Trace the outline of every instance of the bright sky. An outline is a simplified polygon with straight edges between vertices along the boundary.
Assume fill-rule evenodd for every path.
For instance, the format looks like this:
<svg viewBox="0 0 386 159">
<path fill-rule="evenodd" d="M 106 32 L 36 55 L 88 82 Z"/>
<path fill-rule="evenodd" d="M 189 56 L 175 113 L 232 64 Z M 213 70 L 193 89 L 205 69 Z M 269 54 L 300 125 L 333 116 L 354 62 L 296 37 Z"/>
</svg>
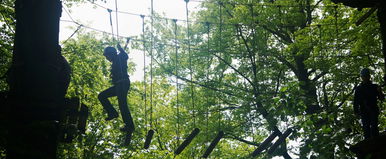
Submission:
<svg viewBox="0 0 386 159">
<path fill-rule="evenodd" d="M 111 33 L 111 29 L 109 15 L 108 11 L 91 3 L 86 1 L 85 3 L 73 6 L 70 8 L 65 7 L 66 10 L 70 12 L 71 17 L 63 10 L 61 19 L 66 21 L 61 21 L 60 28 L 60 41 L 63 41 L 70 37 L 72 33 L 77 29 L 77 25 L 68 21 L 74 20 L 84 25 L 100 30 Z M 184 0 L 154 0 L 153 4 L 154 12 L 163 13 L 167 18 L 178 19 L 186 19 L 185 2 Z M 138 15 L 133 15 L 118 13 L 118 31 L 120 36 L 138 36 L 142 34 L 142 18 Z M 120 11 L 138 14 L 151 15 L 151 0 L 117 0 L 118 10 Z M 131 75 L 131 81 L 138 81 L 143 79 L 143 53 L 139 50 L 130 50 L 130 59 L 135 62 L 137 66 L 134 75 Z M 114 34 L 116 34 L 116 27 L 115 0 L 109 0 L 105 3 L 99 1 L 95 2 L 95 3 L 113 10 L 112 14 Z M 196 10 L 200 4 L 192 1 L 188 3 L 189 11 L 191 13 Z M 149 21 L 149 16 L 144 19 Z M 87 31 L 93 31 L 88 29 L 87 29 Z"/>
</svg>

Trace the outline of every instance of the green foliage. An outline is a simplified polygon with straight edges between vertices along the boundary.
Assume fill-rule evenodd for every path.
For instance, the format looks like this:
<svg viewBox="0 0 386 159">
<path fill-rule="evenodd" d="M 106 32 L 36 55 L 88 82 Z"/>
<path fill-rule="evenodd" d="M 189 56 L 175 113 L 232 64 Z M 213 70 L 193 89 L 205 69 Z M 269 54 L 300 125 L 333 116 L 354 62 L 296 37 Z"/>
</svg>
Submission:
<svg viewBox="0 0 386 159">
<path fill-rule="evenodd" d="M 209 1 L 202 3 L 202 9 L 195 14 L 194 20 L 210 23 L 209 27 L 203 23 L 190 23 L 188 36 L 186 25 L 178 21 L 177 41 L 174 41 L 174 23 L 157 16 L 154 21 L 155 32 L 151 35 L 148 22 L 144 38 L 147 42 L 154 35 L 154 68 L 153 86 L 149 84 L 150 78 L 147 74 L 147 83 L 140 81 L 132 83 L 128 101 L 137 128 L 130 146 L 123 146 L 124 134 L 118 130 L 124 125 L 120 118 L 109 122 L 104 121 L 105 113 L 97 98 L 98 93 L 110 86 L 109 70 L 110 64 L 102 55 L 103 47 L 116 45 L 108 36 L 81 30 L 75 39 L 71 39 L 62 45 L 62 52 L 72 67 L 72 78 L 67 97 L 80 97 L 80 100 L 90 108 L 86 134 L 79 136 L 72 144 L 60 144 L 58 158 L 188 158 L 201 156 L 219 130 L 225 131 L 225 135 L 211 154 L 211 158 L 245 158 L 277 128 L 282 132 L 289 128 L 296 129 L 286 140 L 286 144 L 282 145 L 271 156 L 264 151 L 259 158 L 270 158 L 287 152 L 299 158 L 350 158 L 354 156 L 347 148 L 362 139 L 361 130 L 357 117 L 353 115 L 352 104 L 353 88 L 359 83 L 358 72 L 362 67 L 371 67 L 374 71 L 373 80 L 378 83 L 382 82 L 384 60 L 381 51 L 381 42 L 378 22 L 376 16 L 372 15 L 359 26 L 354 24 L 367 10 L 359 11 L 325 1 L 302 0 L 292 1 L 284 0 L 270 1 L 224 0 L 222 4 Z M 1 18 L 0 44 L 1 58 L 0 73 L 4 74 L 11 61 L 14 24 L 13 8 L 7 7 L 14 2 L 6 1 L 0 6 Z M 180 155 L 174 157 L 174 150 L 194 128 L 200 128 L 201 132 Z M 146 134 L 152 128 L 155 132 L 150 148 L 146 151 L 142 149 Z M 146 43 L 144 48 L 141 41 L 135 41 L 131 47 L 135 49 L 145 49 L 150 57 L 150 42 Z M 380 116 L 380 130 L 386 129 L 386 117 Z M 7 86 L 3 78 L 0 82 L 0 90 L 6 90 Z M 134 62 L 129 62 L 129 74 L 134 72 Z M 70 6 L 81 1 L 66 1 L 66 5 Z M 381 111 L 383 115 L 385 106 L 382 102 Z M 117 101 L 113 98 L 113 105 L 117 106 Z M 234 5 L 251 3 L 255 5 Z M 290 146 L 289 141 L 297 143 Z M 176 86 L 176 77 L 180 83 Z M 177 57 L 175 50 L 178 43 Z"/>
<path fill-rule="evenodd" d="M 13 1 L 9 0 L 2 1 L 0 5 L 0 38 L 3 40 L 0 40 L 0 78 L 1 76 L 0 83 L 0 91 L 2 91 L 7 90 L 8 85 L 7 85 L 5 80 L 6 74 L 7 71 L 10 66 L 12 57 L 13 41 L 14 34 L 15 30 L 15 18 L 13 6 Z"/>
<path fill-rule="evenodd" d="M 183 24 L 178 26 L 178 39 L 179 49 L 177 62 L 173 45 L 165 45 L 155 56 L 162 74 L 174 79 L 177 73 L 178 78 L 188 83 L 184 87 L 189 99 L 190 84 L 193 80 L 196 103 L 203 103 L 195 110 L 202 111 L 208 107 L 211 114 L 219 117 L 226 135 L 221 144 L 233 143 L 240 139 L 249 139 L 258 138 L 263 139 L 277 127 L 282 131 L 292 126 L 296 130 L 288 140 L 294 140 L 299 145 L 286 150 L 297 155 L 301 158 L 307 158 L 313 155 L 322 158 L 342 157 L 344 158 L 352 156 L 347 148 L 352 144 L 361 140 L 360 135 L 361 130 L 352 111 L 352 97 L 353 89 L 359 82 L 357 71 L 364 67 L 370 67 L 375 69 L 374 82 L 380 82 L 384 71 L 380 66 L 384 65 L 381 48 L 379 27 L 375 15 L 371 16 L 359 27 L 354 24 L 365 11 L 361 12 L 339 5 L 333 4 L 327 1 L 319 2 L 315 8 L 316 1 L 253 1 L 254 6 L 246 5 L 238 5 L 252 2 L 239 0 L 220 3 L 209 1 L 202 4 L 203 9 L 197 13 L 197 21 L 206 21 L 210 23 L 209 38 L 206 24 L 198 23 L 190 24 L 190 36 Z M 173 28 L 171 24 L 162 20 L 156 21 L 156 30 L 160 30 L 156 35 L 156 43 L 167 44 L 173 44 Z M 238 150 L 234 153 L 232 146 L 225 148 L 228 154 L 249 154 Z M 235 144 L 247 146 L 257 142 L 252 140 L 252 143 L 244 142 Z M 208 96 L 214 100 L 208 106 L 205 102 Z M 189 35 L 191 46 L 186 44 Z M 185 100 L 188 105 L 192 104 L 189 100 Z M 279 153 L 274 155 L 283 155 Z"/>
</svg>

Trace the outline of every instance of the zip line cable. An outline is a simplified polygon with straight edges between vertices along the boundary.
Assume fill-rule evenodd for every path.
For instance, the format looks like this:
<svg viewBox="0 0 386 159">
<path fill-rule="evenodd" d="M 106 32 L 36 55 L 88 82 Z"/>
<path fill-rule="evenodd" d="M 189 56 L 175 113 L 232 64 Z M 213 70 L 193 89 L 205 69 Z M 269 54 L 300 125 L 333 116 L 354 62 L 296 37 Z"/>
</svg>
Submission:
<svg viewBox="0 0 386 159">
<path fill-rule="evenodd" d="M 72 21 L 75 21 L 72 16 L 66 8 L 67 7 L 62 6 L 64 7 L 62 7 L 63 9 Z"/>
<path fill-rule="evenodd" d="M 266 2 L 260 3 L 250 3 L 232 2 L 223 2 L 218 0 L 214 1 L 196 0 L 191 0 L 192 2 L 201 3 L 208 3 L 213 4 L 224 3 L 222 4 L 237 6 L 235 5 L 244 6 L 248 6 L 253 5 L 251 6 L 269 7 L 279 7 L 277 6 L 289 8 L 305 7 L 305 5 L 293 5 L 279 4 L 275 4 Z M 322 5 L 318 4 L 321 2 L 318 2 L 318 3 L 314 5 L 310 5 L 311 7 L 318 8 L 318 7 L 323 8 L 329 8 L 337 6 L 339 6 L 338 4 L 328 5 Z M 342 7 L 348 8 L 350 8 L 346 6 L 344 6 Z"/>
<path fill-rule="evenodd" d="M 111 35 L 116 36 L 116 34 L 95 28 L 82 24 L 76 21 L 68 20 L 59 20 L 63 22 L 73 23 L 79 26 L 80 25 L 82 25 L 82 27 L 90 30 L 94 30 L 94 31 L 107 34 Z M 130 40 L 142 42 L 144 40 L 140 39 L 136 39 L 128 36 L 122 36 L 120 35 L 117 37 L 121 38 L 125 38 L 123 39 L 130 38 L 132 39 Z M 174 44 L 159 43 L 159 41 L 157 45 L 172 46 L 174 47 Z M 205 25 L 205 23 L 214 24 L 220 24 L 218 23 L 204 22 Z M 316 27 L 322 26 L 324 25 L 312 25 Z M 149 42 L 151 41 L 147 41 L 145 42 Z M 173 19 L 172 20 L 173 22 Z"/>
<path fill-rule="evenodd" d="M 97 7 L 105 9 L 114 11 L 121 14 L 124 14 L 132 16 L 137 16 L 139 17 L 143 15 L 143 16 L 151 18 L 156 16 L 152 15 L 146 15 L 139 13 L 126 12 L 124 11 L 114 10 L 96 3 L 89 0 L 86 0 L 92 4 L 96 5 Z M 168 20 L 172 21 L 172 20 L 176 18 L 173 18 L 163 17 L 157 16 L 156 18 Z M 224 23 L 223 21 L 222 25 L 240 25 L 243 23 Z M 200 23 L 206 23 L 206 21 L 203 21 L 197 20 L 195 21 L 191 21 L 189 22 Z M 282 25 L 282 27 L 298 27 L 295 25 Z M 332 26 L 336 25 L 334 23 L 328 24 L 330 23 L 322 24 L 323 25 L 327 25 Z M 186 22 L 186 19 L 178 19 L 176 20 Z M 213 22 L 209 22 L 212 24 L 216 24 L 220 25 L 220 23 Z M 278 5 L 269 5 L 273 7 L 278 7 Z M 312 24 L 309 26 L 315 26 L 319 24 L 317 24 Z M 219 2 L 209 2 L 212 3 L 218 4 Z M 348 23 L 343 23 L 339 25 L 345 25 Z M 251 5 L 249 4 L 244 4 L 249 6 Z M 221 2 L 221 3 L 225 3 L 223 2 Z M 341 5 L 340 7 L 342 7 Z"/>
<path fill-rule="evenodd" d="M 201 23 L 205 24 L 206 23 L 222 25 L 230 25 L 234 26 L 236 25 L 240 25 L 240 23 L 236 23 L 232 24 L 229 23 L 227 24 L 223 22 L 221 23 L 206 22 L 202 22 L 196 21 L 196 23 Z M 307 26 L 310 27 L 314 27 L 312 26 L 320 27 L 321 25 L 326 26 L 333 25 L 337 26 L 337 23 L 331 24 L 326 23 L 324 24 L 314 24 Z M 99 7 L 106 9 L 110 12 L 114 11 L 113 10 L 95 3 L 90 1 L 89 2 L 94 4 L 98 6 Z M 85 26 L 83 24 L 83 27 L 100 32 L 103 32 L 109 34 L 108 32 L 102 31 L 91 27 Z M 70 17 L 71 21 L 78 25 L 82 25 L 74 20 L 66 9 L 65 10 Z M 142 19 L 142 17 L 146 17 L 146 15 L 140 14 L 129 14 L 131 15 L 140 16 Z M 118 11 L 117 6 L 116 8 L 116 14 L 119 13 L 125 13 L 123 12 Z M 174 19 L 159 17 L 162 19 L 172 20 Z M 153 18 L 154 16 L 153 12 L 152 15 L 147 17 Z M 346 25 L 349 23 L 347 22 L 345 23 L 339 25 Z M 120 37 L 125 38 L 125 37 L 117 35 L 117 37 Z M 110 22 L 112 25 L 112 21 L 110 18 Z M 290 27 L 290 25 L 285 25 L 288 27 Z M 186 20 L 179 20 L 182 21 L 188 21 Z M 134 39 L 133 39 L 135 41 L 139 41 Z M 60 20 L 63 21 L 67 21 L 65 20 Z M 118 32 L 118 28 L 117 26 L 117 30 Z M 114 35 L 113 31 L 112 34 L 113 35 Z M 170 46 L 172 46 L 171 44 Z"/>
<path fill-rule="evenodd" d="M 113 34 L 110 32 L 105 31 L 98 29 L 85 25 L 79 23 L 75 21 L 67 20 L 61 20 L 59 21 L 73 23 L 79 26 L 80 25 L 82 25 L 82 29 L 83 28 L 106 34 L 116 36 L 116 34 Z M 362 57 L 366 57 L 369 55 L 365 54 L 367 55 L 326 55 L 314 56 L 317 58 L 355 58 Z M 131 41 L 143 42 L 144 40 L 140 39 L 133 38 L 128 36 L 123 36 L 119 35 L 119 38 L 124 38 L 122 39 L 130 38 Z M 160 43 L 158 41 L 157 46 L 169 46 L 174 47 L 174 44 Z M 198 48 L 190 48 L 193 50 L 201 51 L 205 51 L 205 50 Z M 293 56 L 289 56 L 285 55 L 281 57 L 291 57 Z M 347 50 L 351 48 L 340 48 L 342 49 L 346 49 Z M 149 42 L 151 41 L 147 41 L 145 40 L 145 42 Z M 212 24 L 217 24 L 215 23 L 209 23 Z M 330 48 L 335 48 L 333 47 L 327 47 Z"/>
</svg>

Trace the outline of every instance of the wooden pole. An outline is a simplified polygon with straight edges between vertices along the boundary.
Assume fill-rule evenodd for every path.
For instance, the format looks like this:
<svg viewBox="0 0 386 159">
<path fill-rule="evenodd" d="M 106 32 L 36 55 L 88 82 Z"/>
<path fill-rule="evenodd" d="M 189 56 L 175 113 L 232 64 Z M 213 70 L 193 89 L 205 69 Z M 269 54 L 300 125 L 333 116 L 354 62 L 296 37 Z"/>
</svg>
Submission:
<svg viewBox="0 0 386 159">
<path fill-rule="evenodd" d="M 207 158 L 213 150 L 217 144 L 218 144 L 222 137 L 223 137 L 224 133 L 223 131 L 219 131 L 219 133 L 217 135 L 213 140 L 207 149 L 202 157 L 205 158 Z"/>
<path fill-rule="evenodd" d="M 268 154 L 272 154 L 280 144 L 284 142 L 285 140 L 285 139 L 294 131 L 290 128 L 286 130 L 279 138 L 270 148 L 268 151 Z"/>
<path fill-rule="evenodd" d="M 154 130 L 149 130 L 147 134 L 144 146 L 144 149 L 148 149 L 151 143 L 151 140 L 154 134 Z"/>
<path fill-rule="evenodd" d="M 200 131 L 200 129 L 196 128 L 191 132 L 191 133 L 184 141 L 175 151 L 174 153 L 175 155 L 179 155 L 191 142 L 198 134 Z"/>
<path fill-rule="evenodd" d="M 268 147 L 269 143 L 271 143 L 273 139 L 275 139 L 277 135 L 278 137 L 279 133 L 278 131 L 274 131 L 267 139 L 266 137 L 266 141 L 265 139 L 259 146 L 251 155 L 252 157 L 256 157 L 258 155 L 264 150 Z"/>
</svg>

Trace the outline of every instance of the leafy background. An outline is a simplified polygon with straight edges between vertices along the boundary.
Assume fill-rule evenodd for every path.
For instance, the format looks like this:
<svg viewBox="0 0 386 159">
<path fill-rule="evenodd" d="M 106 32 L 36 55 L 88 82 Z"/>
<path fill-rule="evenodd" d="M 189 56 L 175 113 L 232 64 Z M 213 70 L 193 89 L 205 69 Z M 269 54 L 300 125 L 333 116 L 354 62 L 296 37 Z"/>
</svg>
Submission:
<svg viewBox="0 0 386 159">
<path fill-rule="evenodd" d="M 132 82 L 131 90 L 128 96 L 129 106 L 137 127 L 130 147 L 122 145 L 125 136 L 118 129 L 124 124 L 120 119 L 110 122 L 103 121 L 105 114 L 97 98 L 98 93 L 110 86 L 109 71 L 110 65 L 101 54 L 104 47 L 115 44 L 108 35 L 81 29 L 76 36 L 62 44 L 62 52 L 72 67 L 72 78 L 67 96 L 80 98 L 90 109 L 86 134 L 78 136 L 72 143 L 59 145 L 58 158 L 189 158 L 201 156 L 219 130 L 224 131 L 225 135 L 212 153 L 210 158 L 245 158 L 256 149 L 259 144 L 275 130 L 283 132 L 289 128 L 295 130 L 277 150 L 274 154 L 262 153 L 259 158 L 269 158 L 282 155 L 285 151 L 299 158 L 351 158 L 355 156 L 348 150 L 349 146 L 363 139 L 358 117 L 354 116 L 352 106 L 353 88 L 360 82 L 358 73 L 361 68 L 368 67 L 374 71 L 373 80 L 382 85 L 384 58 L 381 52 L 380 28 L 375 13 L 358 26 L 354 24 L 368 9 L 360 11 L 340 5 L 333 4 L 328 0 L 321 1 L 307 0 L 280 0 L 274 1 L 256 0 L 252 2 L 245 0 L 224 0 L 220 3 L 210 0 L 206 0 L 201 5 L 202 9 L 190 18 L 200 22 L 189 24 L 189 33 L 185 25 L 179 24 L 174 31 L 174 22 L 165 20 L 157 13 L 154 22 L 154 33 L 150 34 L 150 23 L 146 21 L 146 35 L 135 37 L 130 47 L 134 49 L 145 50 L 150 58 L 150 36 L 154 36 L 153 57 L 153 77 L 148 73 L 145 81 Z M 0 37 L 0 72 L 3 76 L 11 63 L 15 22 L 13 4 L 13 0 L 2 0 L 0 7 Z M 174 156 L 173 152 L 182 141 L 196 126 L 202 131 L 180 155 Z M 142 149 L 146 133 L 150 128 L 156 131 L 150 148 L 146 150 Z M 383 102 L 381 103 L 380 130 L 385 130 L 386 122 Z M 8 90 L 4 77 L 0 81 L 0 91 Z M 135 63 L 129 61 L 129 73 L 133 74 Z M 69 0 L 64 2 L 68 6 L 83 2 Z M 0 144 L 2 154 L 4 158 L 4 145 Z M 150 86 L 150 77 L 153 81 Z"/>
</svg>

